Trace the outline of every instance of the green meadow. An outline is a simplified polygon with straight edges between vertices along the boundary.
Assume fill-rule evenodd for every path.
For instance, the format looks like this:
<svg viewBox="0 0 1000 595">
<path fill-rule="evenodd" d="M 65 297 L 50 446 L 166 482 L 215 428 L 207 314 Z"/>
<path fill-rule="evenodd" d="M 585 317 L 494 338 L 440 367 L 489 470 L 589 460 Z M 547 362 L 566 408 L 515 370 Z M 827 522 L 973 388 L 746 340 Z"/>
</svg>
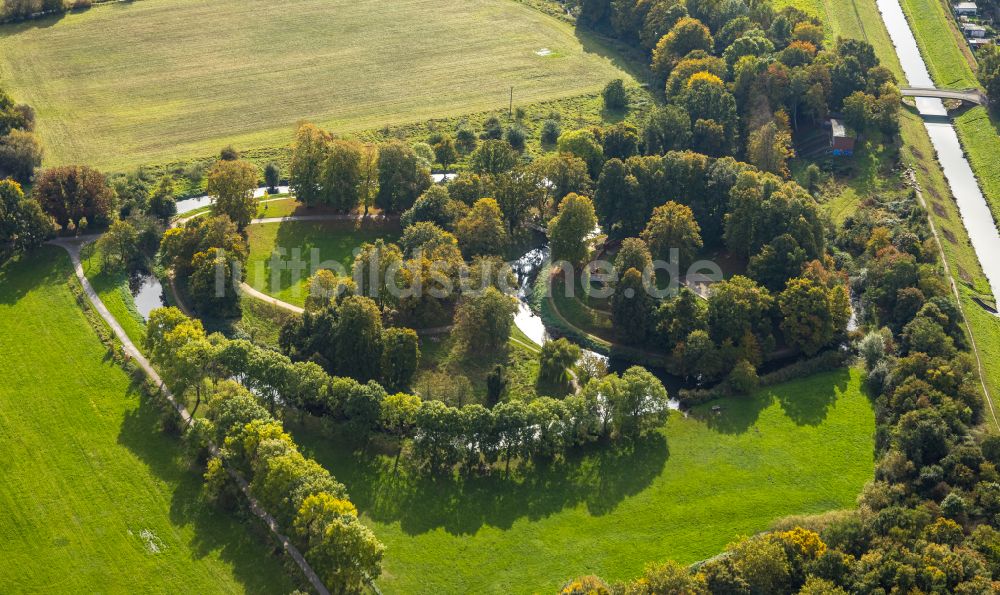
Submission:
<svg viewBox="0 0 1000 595">
<path fill-rule="evenodd" d="M 200 501 L 201 476 L 182 459 L 180 441 L 157 430 L 158 412 L 140 395 L 127 374 L 111 361 L 66 283 L 72 276 L 69 258 L 61 248 L 47 247 L 0 267 L 0 414 L 0 510 L 0 533 L 4 562 L 0 566 L 0 592 L 205 593 L 288 592 L 295 588 L 256 525 L 205 505 Z"/>
<path fill-rule="evenodd" d="M 593 573 L 613 581 L 637 576 L 646 562 L 670 558 L 688 564 L 715 555 L 736 537 L 762 531 L 780 517 L 854 507 L 858 492 L 873 475 L 874 414 L 857 371 L 846 369 L 784 384 L 751 396 L 712 402 L 722 408 L 718 414 L 708 406 L 695 408 L 687 417 L 674 411 L 665 429 L 628 446 L 594 445 L 562 462 L 529 464 L 511 472 L 510 479 L 498 471 L 486 477 L 473 474 L 444 478 L 414 478 L 401 466 L 394 472 L 395 447 L 360 446 L 311 424 L 288 424 L 297 441 L 346 485 L 363 518 L 388 547 L 379 586 L 384 593 L 553 593 L 566 578 Z"/>
</svg>

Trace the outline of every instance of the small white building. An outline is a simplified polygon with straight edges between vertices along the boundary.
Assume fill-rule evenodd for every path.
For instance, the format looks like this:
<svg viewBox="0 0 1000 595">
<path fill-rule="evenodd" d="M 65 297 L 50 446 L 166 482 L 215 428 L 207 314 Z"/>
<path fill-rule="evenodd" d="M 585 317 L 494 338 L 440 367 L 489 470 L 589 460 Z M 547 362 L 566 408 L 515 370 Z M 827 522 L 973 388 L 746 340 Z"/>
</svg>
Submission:
<svg viewBox="0 0 1000 595">
<path fill-rule="evenodd" d="M 958 16 L 978 16 L 978 7 L 976 2 L 967 2 L 960 2 L 953 4 L 954 13 Z"/>
<path fill-rule="evenodd" d="M 963 23 L 961 27 L 965 36 L 971 39 L 984 38 L 986 37 L 987 30 L 984 26 L 972 23 Z"/>
</svg>

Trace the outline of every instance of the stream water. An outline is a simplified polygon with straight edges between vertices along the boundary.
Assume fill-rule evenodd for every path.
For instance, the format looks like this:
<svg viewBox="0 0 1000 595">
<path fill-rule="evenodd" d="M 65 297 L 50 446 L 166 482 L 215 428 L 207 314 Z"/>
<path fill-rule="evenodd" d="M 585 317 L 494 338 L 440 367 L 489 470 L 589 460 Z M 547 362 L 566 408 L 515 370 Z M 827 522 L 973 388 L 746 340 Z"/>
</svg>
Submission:
<svg viewBox="0 0 1000 595">
<path fill-rule="evenodd" d="M 924 117 L 924 122 L 974 248 L 995 297 L 1000 297 L 1000 238 L 995 221 L 971 167 L 966 159 L 956 132 L 948 117 L 948 113 L 940 99 L 918 98 L 916 102 L 919 113 Z M 915 38 L 898 0 L 877 0 L 877 4 L 894 45 L 909 85 L 915 87 L 931 87 L 935 86 L 921 55 Z"/>
<path fill-rule="evenodd" d="M 134 301 L 137 310 L 144 320 L 148 320 L 150 313 L 155 309 L 168 306 L 162 285 L 157 277 L 151 273 L 141 273 L 132 276 L 129 280 L 129 289 Z"/>
</svg>

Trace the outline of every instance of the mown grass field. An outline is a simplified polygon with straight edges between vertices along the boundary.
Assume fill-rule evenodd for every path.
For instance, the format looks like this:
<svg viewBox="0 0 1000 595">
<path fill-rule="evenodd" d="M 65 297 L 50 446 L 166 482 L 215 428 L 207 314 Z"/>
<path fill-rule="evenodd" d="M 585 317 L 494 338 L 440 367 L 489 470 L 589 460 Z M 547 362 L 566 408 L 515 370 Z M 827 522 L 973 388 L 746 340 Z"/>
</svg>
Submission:
<svg viewBox="0 0 1000 595">
<path fill-rule="evenodd" d="M 397 241 L 400 234 L 397 226 L 369 221 L 362 223 L 352 221 L 293 221 L 289 222 L 255 224 L 248 228 L 250 254 L 247 264 L 246 282 L 257 290 L 291 304 L 302 306 L 308 294 L 308 279 L 312 271 L 321 268 L 333 269 L 337 274 L 350 276 L 356 250 L 364 243 L 382 239 L 389 243 Z M 274 262 L 279 263 L 279 271 L 273 267 Z M 280 257 L 275 261 L 273 256 L 277 253 Z"/>
<path fill-rule="evenodd" d="M 125 373 L 106 358 L 106 352 L 72 295 L 66 281 L 72 275 L 68 256 L 61 248 L 45 247 L 28 259 L 0 266 L 0 436 L 0 510 L 0 536 L 4 542 L 0 578 L 0 592 L 211 593 L 288 592 L 294 588 L 283 569 L 250 526 L 227 514 L 204 506 L 199 500 L 201 477 L 180 461 L 180 443 L 156 429 L 157 414 L 139 398 Z"/>
<path fill-rule="evenodd" d="M 562 463 L 532 465 L 513 472 L 511 480 L 500 475 L 415 480 L 402 468 L 394 475 L 392 451 L 380 455 L 372 445 L 362 452 L 347 442 L 308 426 L 289 426 L 298 442 L 346 484 L 363 517 L 388 548 L 379 587 L 386 593 L 553 593 L 570 577 L 593 573 L 612 581 L 636 577 L 646 562 L 670 558 L 686 564 L 717 554 L 731 539 L 766 529 L 772 521 L 787 515 L 853 507 L 858 492 L 873 475 L 874 415 L 856 370 L 843 370 L 785 384 L 749 397 L 713 402 L 724 409 L 716 416 L 708 406 L 695 409 L 688 418 L 674 411 L 665 430 L 638 442 L 633 448 L 615 449 L 601 444 Z"/>
<path fill-rule="evenodd" d="M 277 3 L 266 0 L 148 0 L 97 7 L 86 12 L 0 28 L 0 76 L 16 100 L 35 106 L 49 166 L 73 161 L 113 170 L 211 155 L 230 142 L 241 149 L 288 145 L 296 122 L 305 119 L 341 133 L 507 108 L 512 86 L 517 105 L 594 93 L 612 78 L 627 77 L 610 56 L 589 38 L 579 36 L 570 25 L 512 0 L 293 0 Z"/>
</svg>

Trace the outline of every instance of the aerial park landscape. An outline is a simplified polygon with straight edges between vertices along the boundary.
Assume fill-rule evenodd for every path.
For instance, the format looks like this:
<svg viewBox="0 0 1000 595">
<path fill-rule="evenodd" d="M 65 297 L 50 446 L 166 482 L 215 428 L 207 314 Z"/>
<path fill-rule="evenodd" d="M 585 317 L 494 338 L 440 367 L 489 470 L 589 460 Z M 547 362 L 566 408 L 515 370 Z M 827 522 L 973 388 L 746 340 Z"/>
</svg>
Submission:
<svg viewBox="0 0 1000 595">
<path fill-rule="evenodd" d="M 3 449 L 0 592 L 519 593 L 992 593 L 1000 589 L 1000 318 L 997 313 L 1000 194 L 1000 50 L 991 41 L 999 4 L 918 0 L 557 0 L 220 2 L 4 0 L 0 7 L 0 445 Z"/>
</svg>

